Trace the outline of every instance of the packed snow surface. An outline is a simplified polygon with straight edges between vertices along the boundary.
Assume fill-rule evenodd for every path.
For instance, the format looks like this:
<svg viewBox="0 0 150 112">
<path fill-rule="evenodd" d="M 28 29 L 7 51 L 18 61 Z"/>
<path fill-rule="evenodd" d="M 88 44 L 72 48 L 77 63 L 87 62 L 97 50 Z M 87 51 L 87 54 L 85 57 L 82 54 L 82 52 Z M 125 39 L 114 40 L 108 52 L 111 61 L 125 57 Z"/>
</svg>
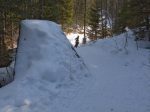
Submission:
<svg viewBox="0 0 150 112">
<path fill-rule="evenodd" d="M 0 112 L 150 112 L 150 51 L 144 47 L 137 50 L 136 42 L 135 42 L 131 32 L 129 30 L 128 34 L 127 43 L 126 42 L 126 34 L 124 34 L 111 38 L 104 39 L 89 43 L 83 46 L 76 49 L 78 53 L 84 61 L 91 75 L 84 75 L 87 71 L 83 69 L 83 72 L 80 72 L 80 77 L 75 77 L 79 75 L 75 65 L 83 65 L 77 61 L 73 62 L 74 58 L 72 58 L 72 67 L 71 74 L 77 72 L 72 80 L 59 80 L 62 78 L 59 78 L 60 74 L 56 74 L 57 78 L 54 82 L 48 79 L 51 79 L 51 75 L 45 78 L 42 77 L 47 76 L 45 72 L 45 65 L 49 64 L 46 61 L 46 60 L 41 63 L 35 63 L 39 65 L 35 65 L 34 63 L 41 57 L 36 57 L 39 58 L 35 60 L 33 55 L 33 64 L 30 68 L 25 68 L 27 71 L 34 70 L 31 74 L 29 73 L 17 74 L 16 79 L 13 83 L 5 87 L 0 89 Z M 65 40 L 64 44 L 60 43 L 56 46 L 62 45 L 60 49 L 66 47 L 65 52 L 69 51 L 70 56 L 75 53 L 66 46 L 70 46 Z M 54 57 L 61 56 L 58 58 L 63 58 L 65 54 L 60 54 L 60 50 Z M 47 31 L 57 32 L 59 28 L 55 27 Z M 29 29 L 28 33 L 20 34 L 24 37 L 27 37 L 31 34 Z M 64 65 L 61 63 L 56 66 L 53 62 L 54 65 L 52 70 L 56 70 L 59 65 Z M 18 64 L 23 64 L 27 63 L 22 58 Z M 50 43 L 49 40 L 52 41 L 51 44 L 57 42 L 48 38 L 46 42 Z M 42 44 L 44 40 L 41 40 L 36 43 Z M 47 55 L 50 55 L 47 51 L 49 48 L 45 47 Z M 60 40 L 60 36 L 64 36 L 58 33 L 58 37 Z M 56 50 L 56 48 L 51 54 L 53 56 Z M 30 54 L 36 54 L 38 52 L 34 52 Z M 64 60 L 69 60 L 67 56 Z M 37 69 L 33 69 L 33 66 L 37 67 Z M 45 24 L 40 30 L 44 29 Z M 22 45 L 31 46 L 28 44 L 26 45 L 22 43 Z M 20 50 L 21 54 L 25 51 Z M 21 73 L 23 68 L 20 68 L 22 70 L 17 73 Z M 35 44 L 37 40 L 33 39 L 34 40 Z M 68 75 L 63 76 L 68 78 Z M 27 38 L 26 41 L 31 40 Z M 59 73 L 65 73 L 60 71 L 59 71 Z M 36 70 L 41 72 L 37 73 Z M 42 37 L 44 35 L 40 33 Z M 29 27 L 33 27 L 32 25 Z M 52 47 L 56 47 L 55 45 Z"/>
</svg>

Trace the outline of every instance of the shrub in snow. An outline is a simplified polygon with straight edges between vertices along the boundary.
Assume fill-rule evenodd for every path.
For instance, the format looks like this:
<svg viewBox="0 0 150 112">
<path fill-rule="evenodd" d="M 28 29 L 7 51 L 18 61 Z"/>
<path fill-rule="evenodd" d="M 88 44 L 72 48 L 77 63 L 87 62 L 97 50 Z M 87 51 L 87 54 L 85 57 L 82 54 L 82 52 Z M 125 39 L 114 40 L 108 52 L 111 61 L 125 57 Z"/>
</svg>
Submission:
<svg viewBox="0 0 150 112">
<path fill-rule="evenodd" d="M 33 80 L 38 80 L 38 79 L 46 81 L 53 83 L 60 84 L 66 83 L 71 80 L 75 80 L 83 77 L 87 75 L 87 71 L 85 66 L 82 60 L 78 55 L 72 46 L 69 42 L 65 35 L 62 31 L 60 27 L 60 26 L 53 22 L 41 20 L 25 20 L 21 22 L 20 36 L 17 53 L 17 57 L 16 59 L 15 70 L 16 78 L 20 78 L 24 79 L 25 78 L 29 78 Z"/>
</svg>

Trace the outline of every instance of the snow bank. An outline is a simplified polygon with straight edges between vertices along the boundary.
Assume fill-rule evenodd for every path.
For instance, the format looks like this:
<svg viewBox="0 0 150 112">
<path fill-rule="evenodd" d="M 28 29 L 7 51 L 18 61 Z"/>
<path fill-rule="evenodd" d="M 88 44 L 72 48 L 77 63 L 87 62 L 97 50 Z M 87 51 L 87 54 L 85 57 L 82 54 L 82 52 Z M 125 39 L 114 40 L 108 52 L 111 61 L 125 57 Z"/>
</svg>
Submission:
<svg viewBox="0 0 150 112">
<path fill-rule="evenodd" d="M 29 20 L 25 20 L 21 22 L 21 26 L 19 42 L 18 46 L 17 55 L 15 66 L 15 81 L 8 85 L 0 89 L 0 112 L 42 112 L 40 111 L 46 112 L 50 112 L 50 105 L 57 97 L 63 91 L 67 91 L 66 89 L 70 88 L 71 86 L 80 85 L 80 82 L 82 82 L 88 74 L 88 72 L 82 60 L 71 45 L 59 26 L 59 25 L 49 21 Z"/>
<path fill-rule="evenodd" d="M 21 22 L 21 31 L 20 36 L 19 45 L 15 70 L 16 76 L 19 77 L 25 76 L 28 77 L 37 78 L 41 79 L 46 80 L 52 83 L 57 83 L 55 82 L 62 83 L 66 81 L 66 80 L 75 79 L 78 77 L 82 77 L 81 74 L 83 75 L 87 74 L 85 72 L 85 68 L 84 64 L 76 52 L 67 39 L 65 35 L 62 31 L 59 25 L 49 21 L 30 20 L 26 20 Z"/>
<path fill-rule="evenodd" d="M 14 66 L 14 62 L 12 62 L 12 63 L 9 67 L 5 68 L 7 67 L 3 68 L 0 68 L 0 88 L 9 83 L 13 81 L 14 77 L 14 73 L 13 75 L 14 71 L 13 70 Z"/>
</svg>

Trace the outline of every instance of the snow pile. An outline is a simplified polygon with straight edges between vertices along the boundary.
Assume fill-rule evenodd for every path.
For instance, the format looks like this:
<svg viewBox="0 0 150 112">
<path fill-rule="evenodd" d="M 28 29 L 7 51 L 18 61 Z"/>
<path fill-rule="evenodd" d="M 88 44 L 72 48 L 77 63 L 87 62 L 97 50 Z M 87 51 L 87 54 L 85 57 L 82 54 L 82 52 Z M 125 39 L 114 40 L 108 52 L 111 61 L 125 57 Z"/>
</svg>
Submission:
<svg viewBox="0 0 150 112">
<path fill-rule="evenodd" d="M 81 59 L 76 52 L 69 42 L 59 26 L 56 24 L 52 22 L 46 21 L 30 20 L 24 20 L 26 21 L 22 21 L 21 27 L 21 31 L 19 45 L 16 64 L 15 71 L 17 78 L 19 77 L 23 77 L 25 76 L 29 78 L 40 79 L 46 80 L 52 83 L 66 83 L 66 81 L 73 80 L 83 76 L 86 75 L 86 72 L 84 64 Z"/>
<path fill-rule="evenodd" d="M 88 72 L 83 61 L 74 49 L 62 31 L 59 25 L 49 21 L 31 20 L 25 20 L 21 22 L 21 28 L 18 48 L 17 53 L 17 59 L 15 65 L 15 81 L 8 85 L 0 89 L 0 112 L 40 112 L 43 110 L 43 112 L 50 109 L 50 105 L 57 96 L 67 89 L 74 85 L 80 85 L 81 80 L 88 76 Z M 42 109 L 44 108 L 47 110 Z"/>
<path fill-rule="evenodd" d="M 14 77 L 14 73 L 13 75 L 14 71 L 13 70 L 14 66 L 14 62 L 12 62 L 12 63 L 9 67 L 5 68 L 7 67 L 1 68 L 0 69 L 0 87 L 2 87 L 7 84 L 13 81 Z"/>
</svg>

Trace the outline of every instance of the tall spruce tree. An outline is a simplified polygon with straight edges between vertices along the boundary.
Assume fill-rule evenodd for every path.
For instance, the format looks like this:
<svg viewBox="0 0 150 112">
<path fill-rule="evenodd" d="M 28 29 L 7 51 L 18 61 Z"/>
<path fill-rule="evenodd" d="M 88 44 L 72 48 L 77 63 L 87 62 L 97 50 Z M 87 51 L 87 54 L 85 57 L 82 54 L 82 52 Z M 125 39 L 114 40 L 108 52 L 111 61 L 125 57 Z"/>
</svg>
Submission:
<svg viewBox="0 0 150 112">
<path fill-rule="evenodd" d="M 100 9 L 98 5 L 96 0 L 94 0 L 91 6 L 89 13 L 89 18 L 88 23 L 90 27 L 89 34 L 89 38 L 92 40 L 94 40 L 98 38 L 98 34 L 100 33 L 99 29 L 100 31 L 100 23 L 99 25 L 100 21 L 100 17 L 101 17 L 100 13 Z"/>
<path fill-rule="evenodd" d="M 59 20 L 63 28 L 64 27 L 65 27 L 66 24 L 67 26 L 71 24 L 73 19 L 73 0 L 60 0 L 59 5 L 59 10 L 60 8 L 59 12 L 60 16 L 59 14 L 60 17 Z"/>
</svg>

